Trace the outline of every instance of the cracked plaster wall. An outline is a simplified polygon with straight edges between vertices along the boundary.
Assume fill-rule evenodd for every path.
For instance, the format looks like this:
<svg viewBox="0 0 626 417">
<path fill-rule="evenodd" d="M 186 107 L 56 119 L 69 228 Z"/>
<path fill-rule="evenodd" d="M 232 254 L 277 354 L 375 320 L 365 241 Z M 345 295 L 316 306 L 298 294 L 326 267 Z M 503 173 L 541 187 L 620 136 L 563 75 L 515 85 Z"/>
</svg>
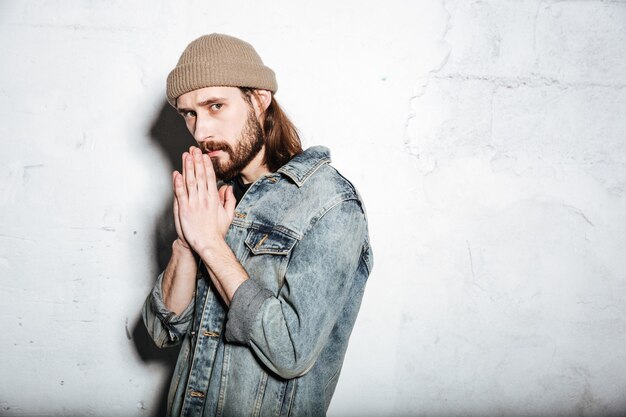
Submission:
<svg viewBox="0 0 626 417">
<path fill-rule="evenodd" d="M 278 98 L 303 132 L 305 145 L 324 144 L 332 148 L 335 165 L 357 185 L 366 201 L 376 261 L 329 416 L 619 415 L 626 411 L 626 257 L 622 256 L 626 241 L 626 149 L 626 2 L 593 0 L 322 2 L 304 5 L 282 0 L 268 5 L 245 2 L 85 2 L 72 5 L 54 1 L 4 2 L 0 7 L 0 102 L 3 118 L 0 128 L 0 310 L 4 336 L 0 340 L 0 415 L 158 416 L 172 361 L 143 345 L 138 311 L 158 271 L 160 220 L 169 208 L 169 153 L 191 144 L 185 135 L 171 137 L 171 148 L 155 139 L 165 110 L 164 79 L 188 41 L 206 32 L 226 32 L 249 40 L 279 76 Z"/>
</svg>

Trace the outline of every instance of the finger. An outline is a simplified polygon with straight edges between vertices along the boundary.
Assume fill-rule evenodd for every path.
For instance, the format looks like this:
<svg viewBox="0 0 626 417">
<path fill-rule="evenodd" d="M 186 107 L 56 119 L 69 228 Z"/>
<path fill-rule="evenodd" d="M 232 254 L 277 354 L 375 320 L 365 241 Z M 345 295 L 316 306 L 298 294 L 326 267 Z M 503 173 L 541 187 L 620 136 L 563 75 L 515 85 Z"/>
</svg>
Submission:
<svg viewBox="0 0 626 417">
<path fill-rule="evenodd" d="M 219 188 L 218 192 L 219 194 L 219 200 L 221 205 L 223 206 L 225 202 L 225 195 L 227 191 L 227 185 L 223 185 Z"/>
<path fill-rule="evenodd" d="M 178 199 L 175 194 L 173 204 L 173 212 L 174 216 L 175 224 L 178 230 L 179 218 L 179 204 Z"/>
<path fill-rule="evenodd" d="M 175 226 L 175 229 L 179 240 L 180 240 L 182 244 L 183 242 L 185 247 L 189 247 L 186 243 L 182 229 L 181 223 L 179 215 L 180 210 L 179 207 L 179 202 L 178 198 L 174 195 L 173 208 L 173 214 Z"/>
<path fill-rule="evenodd" d="M 185 206 L 188 201 L 188 196 L 184 181 L 182 175 L 176 171 L 174 173 L 174 188 L 175 198 L 178 203 L 178 209 L 180 209 L 180 206 Z"/>
<path fill-rule="evenodd" d="M 182 235 L 182 231 L 180 226 L 179 209 L 179 203 L 178 199 L 175 195 L 174 197 L 173 206 L 173 214 L 176 232 L 180 236 Z"/>
<path fill-rule="evenodd" d="M 180 219 L 179 214 L 180 211 L 179 206 L 180 205 L 178 197 L 175 195 L 174 194 L 173 209 L 175 221 L 176 226 L 178 227 L 180 223 Z"/>
<path fill-rule="evenodd" d="M 184 164 L 186 172 L 185 184 L 187 189 L 188 199 L 192 201 L 197 198 L 197 183 L 196 176 L 194 170 L 194 166 L 193 157 L 189 154 L 187 154 Z"/>
<path fill-rule="evenodd" d="M 184 178 L 184 174 L 179 173 L 178 171 L 174 170 L 172 173 L 172 187 L 174 194 L 175 199 L 176 197 L 177 179 L 178 177 L 183 178 Z M 183 182 L 184 184 L 184 179 Z"/>
<path fill-rule="evenodd" d="M 190 146 L 188 151 L 190 155 L 193 155 L 195 150 L 196 149 L 200 149 L 198 148 L 197 147 L 192 145 L 193 146 Z"/>
<path fill-rule="evenodd" d="M 206 177 L 207 187 L 209 194 L 209 198 L 218 198 L 217 192 L 216 179 L 215 174 L 212 163 L 209 156 L 203 153 L 202 157 L 204 162 L 204 166 Z"/>
<path fill-rule="evenodd" d="M 182 155 L 182 163 L 181 167 L 183 180 L 187 181 L 186 180 L 186 173 L 185 164 L 186 156 L 189 154 L 186 152 L 185 151 Z"/>
<path fill-rule="evenodd" d="M 237 203 L 234 195 L 233 188 L 232 186 L 228 186 L 225 194 L 225 198 L 224 207 L 228 216 L 231 222 L 234 216 L 234 211 Z"/>
<path fill-rule="evenodd" d="M 203 158 L 202 153 L 199 148 L 194 148 L 192 153 L 194 164 L 195 175 L 197 183 L 198 192 L 206 196 L 207 184 L 207 179 L 205 171 Z"/>
</svg>

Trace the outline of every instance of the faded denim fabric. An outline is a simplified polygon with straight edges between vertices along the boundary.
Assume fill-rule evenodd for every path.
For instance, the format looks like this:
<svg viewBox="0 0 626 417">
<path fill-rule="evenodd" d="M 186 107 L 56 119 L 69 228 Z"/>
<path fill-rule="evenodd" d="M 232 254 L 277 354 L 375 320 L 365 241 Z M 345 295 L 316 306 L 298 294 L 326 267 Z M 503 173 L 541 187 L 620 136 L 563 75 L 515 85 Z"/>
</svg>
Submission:
<svg viewBox="0 0 626 417">
<path fill-rule="evenodd" d="M 311 147 L 276 172 L 265 175 L 252 184 L 237 206 L 226 240 L 250 277 L 236 292 L 228 310 L 214 289 L 204 267 L 199 270 L 195 300 L 179 317 L 165 308 L 161 293 L 161 275 L 144 305 L 143 319 L 151 336 L 159 347 L 182 344 L 168 398 L 168 416 L 324 416 L 336 386 L 350 335 L 359 309 L 365 285 L 373 263 L 363 205 L 355 188 L 330 165 L 330 153 L 325 147 Z"/>
</svg>

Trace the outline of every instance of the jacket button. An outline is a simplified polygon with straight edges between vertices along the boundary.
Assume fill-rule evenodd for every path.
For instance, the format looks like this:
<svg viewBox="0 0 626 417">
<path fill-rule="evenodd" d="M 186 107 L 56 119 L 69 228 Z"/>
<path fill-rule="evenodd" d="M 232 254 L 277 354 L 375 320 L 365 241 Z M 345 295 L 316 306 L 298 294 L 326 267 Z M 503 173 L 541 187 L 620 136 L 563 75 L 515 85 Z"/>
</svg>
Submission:
<svg viewBox="0 0 626 417">
<path fill-rule="evenodd" d="M 191 397 L 195 397 L 204 398 L 205 396 L 205 394 L 201 392 L 197 391 L 191 391 L 190 395 Z"/>
</svg>

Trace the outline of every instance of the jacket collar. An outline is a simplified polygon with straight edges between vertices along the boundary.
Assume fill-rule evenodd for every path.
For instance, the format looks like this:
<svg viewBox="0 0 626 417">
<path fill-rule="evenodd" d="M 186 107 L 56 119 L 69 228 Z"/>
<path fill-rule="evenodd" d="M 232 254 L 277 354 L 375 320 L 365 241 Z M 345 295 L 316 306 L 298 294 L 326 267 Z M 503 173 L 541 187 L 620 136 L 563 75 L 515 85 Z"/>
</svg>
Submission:
<svg viewBox="0 0 626 417">
<path fill-rule="evenodd" d="M 317 169 L 323 165 L 331 162 L 330 151 L 328 148 L 321 146 L 313 146 L 303 151 L 303 153 L 299 154 L 294 157 L 277 171 L 287 176 L 293 180 L 299 188 L 306 182 L 306 181 Z"/>
</svg>

